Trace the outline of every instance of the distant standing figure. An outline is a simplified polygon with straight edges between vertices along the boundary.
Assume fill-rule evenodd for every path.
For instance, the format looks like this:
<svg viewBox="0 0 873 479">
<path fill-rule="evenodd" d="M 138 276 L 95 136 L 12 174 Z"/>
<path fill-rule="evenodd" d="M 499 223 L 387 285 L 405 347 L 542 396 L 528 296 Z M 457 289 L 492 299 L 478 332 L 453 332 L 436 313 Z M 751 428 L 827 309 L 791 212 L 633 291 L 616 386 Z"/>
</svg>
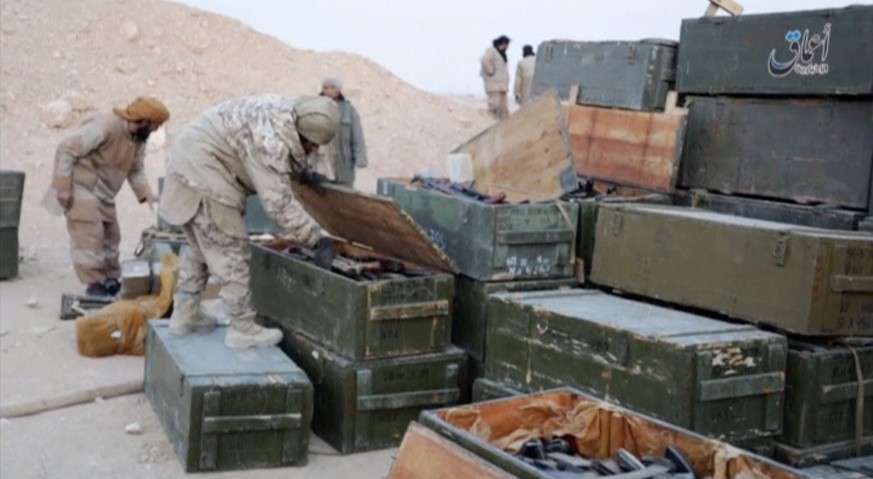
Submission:
<svg viewBox="0 0 873 479">
<path fill-rule="evenodd" d="M 501 121 L 509 115 L 507 96 L 509 84 L 509 78 L 507 58 L 506 52 L 510 42 L 509 38 L 503 35 L 493 40 L 493 45 L 486 50 L 481 59 L 481 68 L 480 75 L 483 79 L 485 91 L 488 98 L 487 102 L 489 111 L 496 120 Z"/>
<path fill-rule="evenodd" d="M 335 137 L 331 143 L 322 147 L 314 158 L 315 162 L 313 168 L 318 172 L 349 188 L 353 188 L 356 174 L 356 168 L 365 168 L 367 164 L 366 145 L 360 118 L 355 108 L 344 96 L 342 92 L 343 86 L 342 81 L 334 76 L 323 80 L 321 95 L 332 99 L 336 102 L 339 109 L 340 124 Z"/>
<path fill-rule="evenodd" d="M 514 88 L 514 93 L 516 102 L 519 106 L 523 106 L 527 104 L 531 101 L 531 94 L 535 68 L 536 58 L 532 46 L 526 44 L 523 48 L 523 59 L 518 62 L 515 79 Z"/>
</svg>

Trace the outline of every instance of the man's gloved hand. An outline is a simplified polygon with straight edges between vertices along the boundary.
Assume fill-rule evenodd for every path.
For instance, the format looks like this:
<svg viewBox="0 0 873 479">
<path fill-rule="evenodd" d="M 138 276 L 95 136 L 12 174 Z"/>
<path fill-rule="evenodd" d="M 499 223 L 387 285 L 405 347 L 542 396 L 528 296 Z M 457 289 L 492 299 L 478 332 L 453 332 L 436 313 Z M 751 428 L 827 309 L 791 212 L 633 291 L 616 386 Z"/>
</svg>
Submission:
<svg viewBox="0 0 873 479">
<path fill-rule="evenodd" d="M 330 183 L 330 180 L 326 176 L 307 169 L 300 173 L 299 178 L 300 183 L 310 187 L 315 190 L 318 194 L 323 195 L 325 194 L 325 190 L 322 185 L 325 183 Z"/>
<path fill-rule="evenodd" d="M 315 246 L 314 251 L 315 256 L 314 261 L 317 266 L 323 269 L 330 270 L 333 260 L 337 255 L 337 251 L 334 245 L 334 240 L 328 237 L 324 237 L 319 239 Z"/>
</svg>

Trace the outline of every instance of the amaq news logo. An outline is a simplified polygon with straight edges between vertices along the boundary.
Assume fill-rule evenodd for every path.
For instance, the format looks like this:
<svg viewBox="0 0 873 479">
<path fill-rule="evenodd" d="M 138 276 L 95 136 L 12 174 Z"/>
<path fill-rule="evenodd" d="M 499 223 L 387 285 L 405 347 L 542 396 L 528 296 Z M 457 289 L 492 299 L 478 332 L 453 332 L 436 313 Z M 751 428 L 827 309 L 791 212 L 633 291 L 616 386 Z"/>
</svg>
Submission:
<svg viewBox="0 0 873 479">
<path fill-rule="evenodd" d="M 829 73 L 829 66 L 826 62 L 830 46 L 831 24 L 826 23 L 822 33 L 810 36 L 808 28 L 802 34 L 799 29 L 790 30 L 785 34 L 785 39 L 788 44 L 788 50 L 794 55 L 786 61 L 777 60 L 777 48 L 773 49 L 769 57 L 768 68 L 770 75 L 777 78 L 785 77 L 793 73 L 804 76 L 819 75 L 825 75 Z M 820 58 L 819 63 L 813 63 L 816 57 Z M 780 55 L 781 59 L 789 55 Z"/>
</svg>

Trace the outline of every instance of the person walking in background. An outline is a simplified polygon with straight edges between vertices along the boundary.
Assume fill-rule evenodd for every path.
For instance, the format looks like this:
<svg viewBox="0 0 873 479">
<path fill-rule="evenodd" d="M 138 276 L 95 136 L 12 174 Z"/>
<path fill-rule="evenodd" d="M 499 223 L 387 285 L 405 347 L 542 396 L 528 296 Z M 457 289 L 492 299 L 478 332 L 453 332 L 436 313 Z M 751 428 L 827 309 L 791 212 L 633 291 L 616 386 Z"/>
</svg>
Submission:
<svg viewBox="0 0 873 479">
<path fill-rule="evenodd" d="M 367 164 L 366 145 L 360 118 L 354 106 L 343 96 L 343 82 L 337 77 L 328 77 L 322 83 L 321 96 L 327 97 L 335 101 L 339 109 L 340 124 L 335 137 L 329 144 L 320 148 L 318 154 L 311 157 L 312 166 L 315 171 L 326 176 L 342 186 L 353 188 L 357 168 L 365 168 Z"/>
<path fill-rule="evenodd" d="M 531 93 L 534 76 L 536 59 L 532 45 L 524 45 L 523 50 L 523 58 L 518 63 L 514 83 L 514 92 L 516 103 L 523 107 L 531 101 Z"/>
<path fill-rule="evenodd" d="M 480 75 L 483 79 L 489 113 L 500 122 L 509 115 L 507 96 L 509 84 L 508 62 L 506 53 L 511 39 L 503 35 L 494 40 L 491 47 L 487 48 L 480 61 L 481 67 Z"/>
<path fill-rule="evenodd" d="M 141 96 L 125 107 L 117 107 L 110 113 L 99 114 L 83 122 L 78 131 L 61 142 L 56 151 L 51 189 L 65 216 L 70 237 L 72 261 L 78 279 L 87 286 L 86 296 L 115 296 L 120 290 L 119 244 L 121 236 L 114 200 L 126 179 L 140 203 L 148 203 L 151 208 L 159 199 L 152 191 L 145 174 L 144 162 L 148 136 L 169 119 L 169 111 L 158 99 Z M 49 195 L 44 201 L 52 201 Z"/>
</svg>

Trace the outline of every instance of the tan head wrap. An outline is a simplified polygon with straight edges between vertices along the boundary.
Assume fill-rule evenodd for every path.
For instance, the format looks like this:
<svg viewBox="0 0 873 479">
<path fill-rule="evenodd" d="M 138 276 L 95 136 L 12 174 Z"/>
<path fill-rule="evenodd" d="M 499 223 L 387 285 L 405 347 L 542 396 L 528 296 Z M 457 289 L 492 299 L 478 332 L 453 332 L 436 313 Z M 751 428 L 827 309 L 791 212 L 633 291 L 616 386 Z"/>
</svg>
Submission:
<svg viewBox="0 0 873 479">
<path fill-rule="evenodd" d="M 139 121 L 146 120 L 151 123 L 151 129 L 155 130 L 169 119 L 170 114 L 166 107 L 158 100 L 152 97 L 138 97 L 126 107 L 117 107 L 113 109 L 116 114 L 128 121 Z"/>
<path fill-rule="evenodd" d="M 335 101 L 326 97 L 321 96 L 317 97 L 302 97 L 295 103 L 296 125 L 299 136 L 319 145 L 325 145 L 333 139 L 339 126 L 339 111 Z"/>
</svg>

